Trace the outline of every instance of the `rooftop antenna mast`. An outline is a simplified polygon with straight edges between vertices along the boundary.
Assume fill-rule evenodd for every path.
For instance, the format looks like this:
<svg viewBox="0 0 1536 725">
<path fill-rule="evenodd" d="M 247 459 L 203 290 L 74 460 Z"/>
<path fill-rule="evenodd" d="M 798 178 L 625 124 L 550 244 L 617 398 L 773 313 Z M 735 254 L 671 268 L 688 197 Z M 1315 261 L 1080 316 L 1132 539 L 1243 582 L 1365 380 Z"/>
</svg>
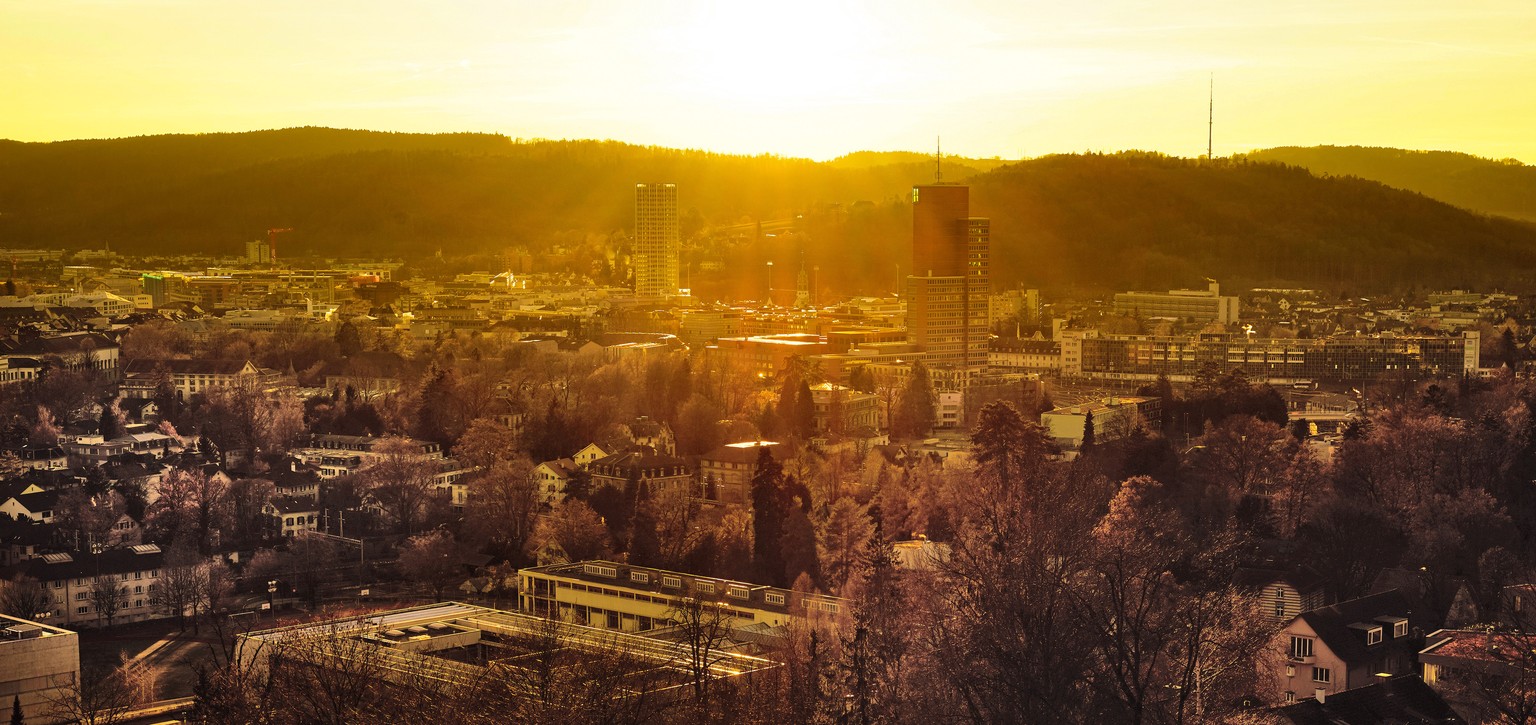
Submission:
<svg viewBox="0 0 1536 725">
<path fill-rule="evenodd" d="M 942 170 L 941 166 L 942 154 L 941 137 L 936 136 L 935 174 L 935 184 L 942 183 Z"/>
<path fill-rule="evenodd" d="M 1209 81 L 1208 112 L 1208 138 L 1207 161 L 1213 160 L 1213 135 L 1214 113 L 1214 74 L 1212 73 Z"/>
</svg>

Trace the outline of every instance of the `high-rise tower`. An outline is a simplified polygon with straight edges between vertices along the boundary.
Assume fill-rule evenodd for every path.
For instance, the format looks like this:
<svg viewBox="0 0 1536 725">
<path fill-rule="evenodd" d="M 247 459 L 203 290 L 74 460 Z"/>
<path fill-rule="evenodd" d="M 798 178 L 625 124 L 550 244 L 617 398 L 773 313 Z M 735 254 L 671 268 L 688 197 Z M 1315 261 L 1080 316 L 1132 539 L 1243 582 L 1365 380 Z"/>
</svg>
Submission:
<svg viewBox="0 0 1536 725">
<path fill-rule="evenodd" d="M 634 250 L 635 293 L 640 298 L 661 298 L 677 295 L 679 291 L 679 264 L 680 248 L 676 188 L 674 184 L 636 184 L 636 212 Z"/>
<path fill-rule="evenodd" d="M 907 321 L 909 341 L 924 348 L 929 366 L 972 369 L 986 367 L 989 342 L 988 324 L 990 233 L 989 219 L 969 217 L 969 187 L 961 185 L 938 184 L 913 187 L 913 246 L 912 275 L 907 278 Z"/>
</svg>

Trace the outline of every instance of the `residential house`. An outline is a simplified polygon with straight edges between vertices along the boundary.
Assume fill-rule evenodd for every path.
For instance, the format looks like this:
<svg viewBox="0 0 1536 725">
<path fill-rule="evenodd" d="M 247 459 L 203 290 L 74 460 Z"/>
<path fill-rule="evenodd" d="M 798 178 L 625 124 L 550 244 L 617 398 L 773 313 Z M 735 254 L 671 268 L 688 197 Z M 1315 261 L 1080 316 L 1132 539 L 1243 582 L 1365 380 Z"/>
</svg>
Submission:
<svg viewBox="0 0 1536 725">
<path fill-rule="evenodd" d="M 772 451 L 771 447 L 779 444 L 771 441 L 749 441 L 724 445 L 702 456 L 699 462 L 702 485 L 701 498 L 729 505 L 745 505 L 749 503 L 751 481 L 756 475 L 759 458 L 764 450 Z"/>
<path fill-rule="evenodd" d="M 597 443 L 590 443 L 568 459 L 573 461 L 575 465 L 584 469 L 595 461 L 617 452 L 618 448 L 607 448 Z"/>
<path fill-rule="evenodd" d="M 34 483 L 22 481 L 8 484 L 9 489 L 0 493 L 0 513 L 19 521 L 25 520 L 40 523 L 52 523 L 60 493 L 56 490 L 46 490 Z"/>
<path fill-rule="evenodd" d="M 401 390 L 403 374 L 408 364 L 398 353 L 365 351 L 360 352 L 341 362 L 328 366 L 324 375 L 324 386 L 337 395 L 346 395 L 348 391 L 366 401 Z"/>
<path fill-rule="evenodd" d="M 562 502 L 565 497 L 566 486 L 574 477 L 582 473 L 581 467 L 568 457 L 554 460 L 542 462 L 531 468 L 528 475 L 530 481 L 535 487 L 542 503 L 550 505 Z"/>
<path fill-rule="evenodd" d="M 1497 631 L 1484 627 L 1473 629 L 1440 629 L 1426 637 L 1427 646 L 1418 653 L 1424 681 L 1444 696 L 1460 714 L 1470 722 L 1489 722 L 1504 721 L 1489 709 L 1500 700 L 1529 707 L 1536 698 L 1536 637 L 1522 631 Z"/>
<path fill-rule="evenodd" d="M 1286 622 L 1305 611 L 1317 609 L 1324 605 L 1324 581 L 1318 573 L 1307 567 L 1286 568 L 1240 567 L 1234 575 L 1233 586 L 1257 593 L 1261 600 L 1265 616 L 1275 622 Z"/>
<path fill-rule="evenodd" d="M 1300 613 L 1283 627 L 1276 638 L 1276 647 L 1282 651 L 1284 659 L 1275 679 L 1279 698 L 1288 703 L 1311 696 L 1333 694 L 1375 683 L 1380 675 L 1394 675 L 1413 671 L 1414 656 L 1422 646 L 1426 617 L 1422 607 L 1415 607 L 1402 592 L 1393 590 Z"/>
<path fill-rule="evenodd" d="M 647 417 L 643 416 L 625 426 L 630 438 L 634 445 L 649 447 L 659 453 L 667 455 L 675 455 L 675 437 L 670 427 L 665 422 L 652 420 Z"/>
<path fill-rule="evenodd" d="M 1440 695 L 1416 675 L 1403 674 L 1385 678 L 1366 686 L 1344 692 L 1307 699 L 1270 710 L 1264 722 L 1298 725 L 1460 725 L 1466 723 Z"/>
<path fill-rule="evenodd" d="M 14 520 L 0 515 L 0 568 L 17 564 L 22 561 L 42 555 L 54 542 L 55 527 L 27 520 Z"/>
<path fill-rule="evenodd" d="M 693 471 L 685 460 L 674 456 L 658 453 L 646 446 L 634 446 L 628 450 L 596 460 L 586 468 L 592 477 L 592 487 L 594 491 L 605 486 L 611 486 L 623 491 L 629 481 L 634 481 L 646 487 L 651 493 L 679 488 L 692 493 Z"/>
<path fill-rule="evenodd" d="M 277 537 L 286 539 L 292 538 L 302 532 L 319 530 L 320 508 L 314 499 L 288 496 L 275 496 L 263 506 L 262 511 L 272 522 L 271 529 Z"/>
<path fill-rule="evenodd" d="M 47 446 L 35 446 L 29 444 L 13 451 L 21 462 L 23 468 L 30 470 L 48 470 L 53 471 L 66 470 L 68 466 L 68 459 L 63 448 L 57 445 Z"/>
<path fill-rule="evenodd" d="M 828 433 L 838 426 L 846 434 L 860 429 L 877 429 L 879 421 L 879 399 L 877 395 L 863 392 L 832 383 L 822 383 L 810 387 L 813 405 L 813 431 L 819 434 Z"/>
<path fill-rule="evenodd" d="M 0 338 L 0 358 L 18 361 L 24 367 L 30 361 L 45 367 L 54 361 L 66 368 L 74 370 L 93 370 L 111 379 L 118 376 L 120 347 L 111 338 L 97 332 L 68 332 L 66 333 Z"/>
</svg>

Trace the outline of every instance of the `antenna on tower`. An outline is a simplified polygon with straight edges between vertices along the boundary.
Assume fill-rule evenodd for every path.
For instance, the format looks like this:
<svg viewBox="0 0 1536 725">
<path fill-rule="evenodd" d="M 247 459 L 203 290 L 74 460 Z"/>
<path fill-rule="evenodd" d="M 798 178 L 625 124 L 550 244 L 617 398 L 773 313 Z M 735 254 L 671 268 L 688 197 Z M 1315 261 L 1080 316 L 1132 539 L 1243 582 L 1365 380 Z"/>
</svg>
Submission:
<svg viewBox="0 0 1536 725">
<path fill-rule="evenodd" d="M 942 183 L 942 170 L 941 166 L 942 154 L 941 137 L 936 136 L 935 174 L 935 183 Z"/>
<path fill-rule="evenodd" d="M 1209 80 L 1208 113 L 1208 138 L 1207 161 L 1213 160 L 1213 136 L 1214 114 L 1214 74 L 1212 73 Z"/>
</svg>

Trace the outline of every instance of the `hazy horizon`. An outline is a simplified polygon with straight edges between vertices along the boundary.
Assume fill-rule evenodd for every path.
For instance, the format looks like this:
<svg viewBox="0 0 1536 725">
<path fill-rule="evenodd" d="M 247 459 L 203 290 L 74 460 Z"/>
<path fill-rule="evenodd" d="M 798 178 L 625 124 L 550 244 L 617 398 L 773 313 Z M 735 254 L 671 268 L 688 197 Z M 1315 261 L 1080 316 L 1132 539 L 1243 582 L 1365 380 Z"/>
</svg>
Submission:
<svg viewBox="0 0 1536 725">
<path fill-rule="evenodd" d="M 592 139 L 750 155 L 763 153 L 826 160 L 860 149 L 904 148 L 927 153 L 937 135 L 956 156 L 1015 159 L 1058 153 L 1138 149 L 1191 158 L 1205 154 L 1208 83 L 1215 76 L 1215 156 L 1280 146 L 1350 145 L 1457 151 L 1489 158 L 1535 159 L 1536 96 L 1511 89 L 1536 87 L 1536 7 L 1505 2 L 1441 3 L 1370 0 L 1342 8 L 1325 2 L 1225 4 L 1202 0 L 1171 9 L 1115 0 L 1072 6 L 981 1 L 953 5 L 788 1 L 772 6 L 729 6 L 686 0 L 645 4 L 579 2 L 550 5 L 472 0 L 441 5 L 273 2 L 255 6 L 164 0 L 62 0 L 46 3 L 1 2 L 0 57 L 11 111 L 0 118 L 0 137 L 27 142 L 311 126 L 441 133 L 470 129 L 517 138 Z"/>
<path fill-rule="evenodd" d="M 310 125 L 224 131 L 147 133 L 130 135 L 69 138 L 35 141 L 6 138 L 0 140 L 39 144 L 104 141 L 171 136 L 233 135 L 310 128 L 321 128 L 338 131 L 366 133 L 447 135 L 459 134 L 504 136 L 514 143 L 565 142 L 593 142 L 626 144 L 635 146 L 664 148 L 687 152 L 696 152 L 748 157 L 759 156 L 773 156 L 789 159 L 802 159 L 824 163 L 859 154 L 911 154 L 932 157 L 936 150 L 860 148 L 825 157 L 811 157 L 772 151 L 749 153 L 706 148 L 652 144 L 617 138 L 573 137 L 562 138 L 518 137 L 495 131 L 474 130 L 408 131 L 374 128 L 347 128 Z M 1192 159 L 1201 158 L 1204 154 L 1180 154 L 1142 148 L 1118 148 L 1050 151 L 1031 156 L 1011 157 L 990 154 L 976 155 L 961 155 L 943 151 L 943 159 L 958 158 L 983 161 L 1017 162 L 1060 154 L 1103 153 L 1111 154 L 1148 152 L 1161 153 L 1172 157 Z M 1493 161 L 1515 160 L 1524 165 L 1532 165 L 1521 158 L 1486 156 L 1452 148 L 1410 148 L 1316 143 L 1315 147 L 1332 147 L 1389 148 L 1418 153 L 1462 153 Z M 1218 159 L 1293 146 L 1282 145 L 1238 150 L 1226 155 L 1217 154 Z"/>
</svg>

